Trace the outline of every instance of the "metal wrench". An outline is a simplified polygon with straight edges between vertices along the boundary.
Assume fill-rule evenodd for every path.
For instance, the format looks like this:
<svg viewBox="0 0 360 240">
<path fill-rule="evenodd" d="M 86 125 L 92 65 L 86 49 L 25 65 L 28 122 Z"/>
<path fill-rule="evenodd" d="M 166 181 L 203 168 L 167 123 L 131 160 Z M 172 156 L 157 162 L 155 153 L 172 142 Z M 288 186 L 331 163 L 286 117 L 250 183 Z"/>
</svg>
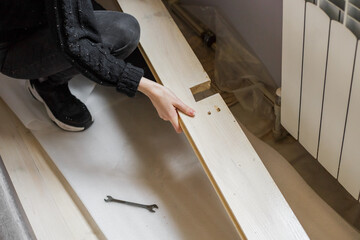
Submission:
<svg viewBox="0 0 360 240">
<path fill-rule="evenodd" d="M 155 209 L 158 209 L 158 206 L 156 204 L 148 205 L 141 204 L 132 202 L 130 202 L 122 200 L 116 199 L 111 196 L 107 196 L 107 199 L 104 199 L 105 202 L 115 202 L 124 204 L 132 206 L 144 208 L 150 211 L 151 212 L 155 212 L 154 208 Z"/>
</svg>

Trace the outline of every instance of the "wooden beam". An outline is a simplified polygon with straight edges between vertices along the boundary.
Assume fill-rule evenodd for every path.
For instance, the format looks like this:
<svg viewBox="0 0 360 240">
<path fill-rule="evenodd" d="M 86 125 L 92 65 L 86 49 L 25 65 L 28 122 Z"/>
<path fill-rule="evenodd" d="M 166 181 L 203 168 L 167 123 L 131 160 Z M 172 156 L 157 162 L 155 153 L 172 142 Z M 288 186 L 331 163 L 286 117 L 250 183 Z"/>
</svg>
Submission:
<svg viewBox="0 0 360 240">
<path fill-rule="evenodd" d="M 27 130 L 19 120 L 0 98 L 0 151 L 3 161 L 12 181 L 21 203 L 37 238 L 40 239 L 104 239 L 104 237 L 70 186 L 34 137 L 29 130 Z"/>
<path fill-rule="evenodd" d="M 193 87 L 209 81 L 208 76 L 163 4 L 160 0 L 117 0 L 123 11 L 136 17 L 141 27 L 141 37 L 140 42 L 142 51 L 157 80 L 170 89 L 186 103 L 194 108 L 197 113 L 194 119 L 179 113 L 182 127 L 195 152 L 242 239 L 308 239 L 308 237 L 261 161 L 219 93 L 212 96 L 196 102 L 191 91 Z"/>
</svg>

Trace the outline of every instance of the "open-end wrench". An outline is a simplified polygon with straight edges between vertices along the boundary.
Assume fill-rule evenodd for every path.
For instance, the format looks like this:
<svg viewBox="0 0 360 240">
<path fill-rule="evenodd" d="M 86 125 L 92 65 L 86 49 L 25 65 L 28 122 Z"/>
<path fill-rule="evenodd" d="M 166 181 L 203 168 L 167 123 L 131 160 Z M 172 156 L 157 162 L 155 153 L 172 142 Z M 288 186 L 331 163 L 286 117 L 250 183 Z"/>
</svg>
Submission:
<svg viewBox="0 0 360 240">
<path fill-rule="evenodd" d="M 158 209 L 158 206 L 156 204 L 148 205 L 141 204 L 132 202 L 130 202 L 122 200 L 116 199 L 111 196 L 107 196 L 107 199 L 104 199 L 105 202 L 115 202 L 124 204 L 132 206 L 144 208 L 150 211 L 151 212 L 155 212 L 154 208 L 155 209 Z"/>
</svg>

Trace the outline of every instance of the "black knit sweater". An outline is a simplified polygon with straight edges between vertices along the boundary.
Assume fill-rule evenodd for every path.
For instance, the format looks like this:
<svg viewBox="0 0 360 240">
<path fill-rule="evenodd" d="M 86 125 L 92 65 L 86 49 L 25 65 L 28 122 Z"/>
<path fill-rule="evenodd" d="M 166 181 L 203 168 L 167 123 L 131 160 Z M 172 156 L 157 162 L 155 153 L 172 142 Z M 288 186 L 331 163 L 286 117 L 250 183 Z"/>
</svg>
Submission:
<svg viewBox="0 0 360 240">
<path fill-rule="evenodd" d="M 53 33 L 54 39 L 68 60 L 84 75 L 90 79 L 102 85 L 115 86 L 117 90 L 130 96 L 134 96 L 137 90 L 139 82 L 143 74 L 143 70 L 113 56 L 108 48 L 104 47 L 101 42 L 101 38 L 96 28 L 95 19 L 91 0 L 0 0 L 0 42 L 11 42 L 42 27 L 50 27 Z"/>
</svg>

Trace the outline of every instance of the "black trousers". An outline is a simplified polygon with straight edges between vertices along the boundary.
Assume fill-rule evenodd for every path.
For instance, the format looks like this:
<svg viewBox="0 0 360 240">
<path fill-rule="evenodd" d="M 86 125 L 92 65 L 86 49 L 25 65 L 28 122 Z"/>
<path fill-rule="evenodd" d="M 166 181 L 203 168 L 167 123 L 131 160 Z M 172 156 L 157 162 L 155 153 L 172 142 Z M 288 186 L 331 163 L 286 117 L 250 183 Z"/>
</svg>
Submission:
<svg viewBox="0 0 360 240">
<path fill-rule="evenodd" d="M 67 61 L 62 52 L 59 50 L 51 36 L 50 29 L 42 29 L 30 35 L 15 43 L 6 43 L 0 44 L 0 67 L 2 73 L 10 77 L 22 79 L 47 79 L 48 83 L 55 86 L 65 83 L 80 72 Z M 152 78 L 149 70 L 137 47 L 140 36 L 140 28 L 136 19 L 130 15 L 124 13 L 111 11 L 94 11 L 97 22 L 98 30 L 104 45 L 110 49 L 113 55 L 126 61 L 131 63 L 136 66 L 144 68 L 146 77 Z"/>
</svg>

